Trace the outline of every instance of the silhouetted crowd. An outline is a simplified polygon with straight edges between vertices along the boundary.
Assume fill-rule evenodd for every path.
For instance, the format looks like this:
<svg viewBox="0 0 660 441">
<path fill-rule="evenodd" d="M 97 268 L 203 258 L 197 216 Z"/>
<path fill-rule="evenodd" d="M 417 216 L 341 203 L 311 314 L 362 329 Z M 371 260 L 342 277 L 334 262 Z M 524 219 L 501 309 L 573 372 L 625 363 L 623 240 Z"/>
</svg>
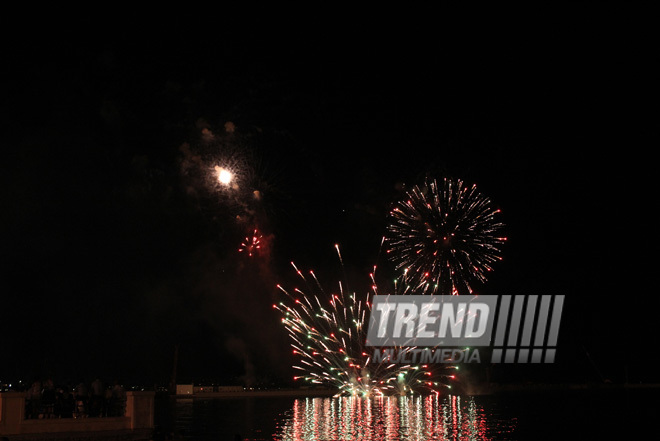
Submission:
<svg viewBox="0 0 660 441">
<path fill-rule="evenodd" d="M 27 419 L 48 418 L 72 418 L 125 416 L 126 394 L 122 385 L 116 380 L 111 388 L 107 386 L 97 377 L 89 386 L 83 382 L 79 383 L 76 387 L 56 387 L 51 379 L 43 381 L 35 380 L 26 392 L 26 404 L 25 415 Z"/>
</svg>

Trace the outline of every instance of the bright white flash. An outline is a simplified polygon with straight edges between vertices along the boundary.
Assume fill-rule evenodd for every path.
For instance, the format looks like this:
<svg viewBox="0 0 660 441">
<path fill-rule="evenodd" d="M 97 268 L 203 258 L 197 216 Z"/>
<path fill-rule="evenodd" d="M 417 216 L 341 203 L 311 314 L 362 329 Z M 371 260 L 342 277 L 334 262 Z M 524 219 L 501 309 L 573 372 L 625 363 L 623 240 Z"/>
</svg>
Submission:
<svg viewBox="0 0 660 441">
<path fill-rule="evenodd" d="M 221 167 L 218 173 L 218 178 L 219 182 L 225 185 L 227 185 L 231 182 L 232 178 L 232 173 L 227 170 Z"/>
</svg>

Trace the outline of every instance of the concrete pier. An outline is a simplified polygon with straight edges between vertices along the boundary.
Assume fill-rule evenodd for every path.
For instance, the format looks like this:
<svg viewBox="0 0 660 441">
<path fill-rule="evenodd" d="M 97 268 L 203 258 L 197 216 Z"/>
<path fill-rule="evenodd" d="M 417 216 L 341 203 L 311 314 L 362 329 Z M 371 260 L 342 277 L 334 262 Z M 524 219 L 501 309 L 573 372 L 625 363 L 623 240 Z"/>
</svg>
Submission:
<svg viewBox="0 0 660 441">
<path fill-rule="evenodd" d="M 0 437 L 6 437 L 9 441 L 46 440 L 107 440 L 140 441 L 150 439 L 154 428 L 154 392 L 140 392 L 128 391 L 124 416 L 108 417 L 25 419 L 25 394 L 20 392 L 0 392 Z"/>
</svg>

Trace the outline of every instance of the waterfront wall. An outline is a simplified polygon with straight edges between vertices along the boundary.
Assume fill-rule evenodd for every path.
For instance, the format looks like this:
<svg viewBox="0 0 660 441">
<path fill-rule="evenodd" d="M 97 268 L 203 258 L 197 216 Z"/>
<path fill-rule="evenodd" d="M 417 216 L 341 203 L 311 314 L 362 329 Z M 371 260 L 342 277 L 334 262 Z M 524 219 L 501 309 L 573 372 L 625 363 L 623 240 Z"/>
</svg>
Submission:
<svg viewBox="0 0 660 441">
<path fill-rule="evenodd" d="M 126 408 L 124 416 L 114 417 L 25 419 L 25 394 L 20 392 L 0 392 L 0 437 L 6 437 L 9 441 L 46 440 L 124 440 L 129 441 L 150 440 L 154 426 L 154 392 L 137 392 L 131 391 L 126 393 Z"/>
</svg>

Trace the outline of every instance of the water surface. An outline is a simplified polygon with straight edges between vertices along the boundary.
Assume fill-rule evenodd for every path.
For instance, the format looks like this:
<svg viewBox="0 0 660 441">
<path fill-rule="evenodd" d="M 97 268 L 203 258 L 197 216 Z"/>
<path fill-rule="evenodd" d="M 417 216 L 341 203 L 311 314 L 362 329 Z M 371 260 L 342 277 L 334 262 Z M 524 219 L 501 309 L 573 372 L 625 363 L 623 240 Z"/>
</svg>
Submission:
<svg viewBox="0 0 660 441">
<path fill-rule="evenodd" d="M 175 399 L 157 404 L 156 424 L 165 432 L 173 434 L 174 438 L 197 441 L 206 440 L 257 440 L 400 440 L 492 440 L 609 439 L 615 440 L 644 439 L 654 432 L 659 411 L 657 390 L 642 391 L 580 391 L 512 393 L 487 396 L 461 396 L 457 395 L 371 398 L 355 398 L 351 397 L 329 398 L 257 397 L 210 399 Z"/>
</svg>

